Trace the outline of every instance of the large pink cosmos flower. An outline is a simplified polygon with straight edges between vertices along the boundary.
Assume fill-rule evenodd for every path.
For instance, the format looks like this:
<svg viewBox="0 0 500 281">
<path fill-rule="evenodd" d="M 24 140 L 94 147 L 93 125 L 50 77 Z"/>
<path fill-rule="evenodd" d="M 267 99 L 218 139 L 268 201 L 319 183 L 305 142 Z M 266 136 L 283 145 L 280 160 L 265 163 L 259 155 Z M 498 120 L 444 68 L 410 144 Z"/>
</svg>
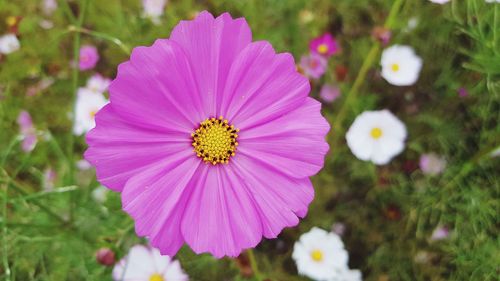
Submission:
<svg viewBox="0 0 500 281">
<path fill-rule="evenodd" d="M 308 97 L 310 86 L 308 80 L 297 72 L 293 58 L 289 53 L 277 54 L 267 41 L 252 42 L 251 32 L 244 18 L 234 19 L 227 13 L 215 19 L 209 12 L 202 12 L 194 21 L 181 21 L 172 31 L 170 39 L 159 39 L 150 47 L 138 47 L 133 50 L 130 60 L 120 65 L 116 79 L 109 85 L 110 103 L 97 113 L 95 128 L 87 134 L 88 149 L 84 157 L 96 167 L 98 180 L 112 190 L 121 192 L 123 209 L 133 217 L 137 234 L 148 237 L 151 245 L 160 249 L 162 254 L 174 255 L 185 241 L 196 253 L 209 252 L 217 257 L 236 256 L 244 249 L 256 246 L 263 237 L 275 238 L 283 228 L 297 225 L 300 217 L 305 217 L 314 192 L 309 177 L 321 170 L 328 147 L 324 139 L 330 127 L 320 113 L 320 103 Z"/>
</svg>

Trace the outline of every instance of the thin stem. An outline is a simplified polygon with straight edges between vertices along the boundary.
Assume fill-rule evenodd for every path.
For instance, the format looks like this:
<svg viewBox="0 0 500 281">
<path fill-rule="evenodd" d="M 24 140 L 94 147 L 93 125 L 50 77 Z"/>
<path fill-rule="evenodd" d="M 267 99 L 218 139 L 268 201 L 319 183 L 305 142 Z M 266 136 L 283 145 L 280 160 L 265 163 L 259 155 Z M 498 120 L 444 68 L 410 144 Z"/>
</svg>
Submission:
<svg viewBox="0 0 500 281">
<path fill-rule="evenodd" d="M 130 47 L 128 46 L 119 39 L 115 37 L 111 36 L 107 34 L 91 30 L 84 28 L 73 26 L 69 26 L 68 31 L 71 32 L 76 32 L 85 34 L 106 40 L 111 42 L 117 45 L 125 54 L 130 55 L 131 53 Z"/>
<path fill-rule="evenodd" d="M 341 107 L 339 112 L 333 125 L 332 131 L 334 132 L 335 136 L 339 136 L 339 131 L 346 116 L 346 114 L 352 102 L 356 97 L 359 92 L 359 90 L 366 78 L 367 73 L 377 57 L 381 47 L 378 42 L 374 41 L 372 46 L 366 57 L 350 90 L 347 94 L 344 102 Z M 391 28 L 400 9 L 402 4 L 403 4 L 403 0 L 396 0 L 393 4 L 384 25 L 385 28 Z"/>
<path fill-rule="evenodd" d="M 261 280 L 261 274 L 258 268 L 258 265 L 253 251 L 251 248 L 246 251 L 250 264 L 252 270 L 254 275 L 257 280 Z"/>
<path fill-rule="evenodd" d="M 5 273 L 5 279 L 6 281 L 10 281 L 11 279 L 11 273 L 8 261 L 7 239 L 7 211 L 8 193 L 8 189 L 7 184 L 2 184 L 3 196 L 2 220 L 2 243 L 3 261 L 3 265 Z"/>
<path fill-rule="evenodd" d="M 75 113 L 76 99 L 76 95 L 78 86 L 79 78 L 79 70 L 77 66 L 76 66 L 79 60 L 79 53 L 81 37 L 81 33 L 74 33 L 73 48 L 73 56 L 75 64 L 72 70 L 72 113 L 72 129 L 75 125 L 76 119 Z M 74 183 L 75 177 L 74 154 L 73 156 L 74 144 L 74 137 L 73 130 L 71 129 L 68 136 L 69 142 L 67 154 L 68 168 L 69 170 L 66 184 L 69 185 Z M 82 27 L 89 0 L 84 0 L 83 8 L 82 8 L 77 20 L 76 25 L 77 29 Z M 74 220 L 73 219 L 73 213 L 75 205 L 75 197 L 72 193 L 70 196 L 70 221 Z"/>
</svg>

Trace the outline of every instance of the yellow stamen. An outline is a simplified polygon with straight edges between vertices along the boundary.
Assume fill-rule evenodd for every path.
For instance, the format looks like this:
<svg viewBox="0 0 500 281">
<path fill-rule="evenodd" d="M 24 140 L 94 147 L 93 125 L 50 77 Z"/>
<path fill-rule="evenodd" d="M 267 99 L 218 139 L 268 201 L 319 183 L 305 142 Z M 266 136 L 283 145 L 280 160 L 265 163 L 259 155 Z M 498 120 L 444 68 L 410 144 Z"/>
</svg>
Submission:
<svg viewBox="0 0 500 281">
<path fill-rule="evenodd" d="M 192 138 L 192 144 L 197 156 L 207 163 L 211 163 L 214 165 L 221 163 L 227 164 L 231 156 L 234 156 L 236 151 L 237 141 L 239 129 L 237 129 L 221 116 L 218 118 L 207 118 L 205 121 L 201 122 L 199 128 L 197 129 L 191 134 Z"/>
<path fill-rule="evenodd" d="M 323 261 L 323 252 L 320 250 L 316 249 L 311 252 L 311 256 L 312 260 L 316 262 L 320 262 Z"/>
<path fill-rule="evenodd" d="M 372 129 L 370 133 L 371 137 L 375 139 L 379 139 L 382 135 L 383 133 L 381 129 L 377 127 L 376 127 Z"/>
<path fill-rule="evenodd" d="M 151 275 L 149 279 L 149 281 L 166 281 L 160 274 L 154 273 L 156 274 Z"/>
<path fill-rule="evenodd" d="M 91 110 L 89 114 L 91 118 L 95 118 L 95 116 L 98 110 L 92 110 L 92 112 Z"/>
<path fill-rule="evenodd" d="M 400 67 L 399 64 L 395 64 L 397 63 L 391 65 L 391 67 L 392 71 L 395 72 L 399 71 Z"/>
<path fill-rule="evenodd" d="M 328 51 L 328 47 L 327 45 L 323 43 L 324 44 L 320 44 L 317 48 L 318 53 L 322 54 L 326 54 Z"/>
</svg>

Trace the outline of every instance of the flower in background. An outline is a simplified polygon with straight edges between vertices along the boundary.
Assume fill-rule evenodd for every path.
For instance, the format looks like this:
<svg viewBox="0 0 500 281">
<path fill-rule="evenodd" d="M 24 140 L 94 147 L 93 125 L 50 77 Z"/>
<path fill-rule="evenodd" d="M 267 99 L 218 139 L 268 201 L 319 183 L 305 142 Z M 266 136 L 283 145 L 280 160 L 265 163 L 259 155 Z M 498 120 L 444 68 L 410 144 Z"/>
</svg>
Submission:
<svg viewBox="0 0 500 281">
<path fill-rule="evenodd" d="M 434 153 L 426 153 L 428 154 L 424 154 L 420 157 L 419 166 L 423 173 L 429 175 L 437 175 L 443 172 L 446 166 L 446 160 L 445 158 Z"/>
<path fill-rule="evenodd" d="M 500 3 L 500 0 L 486 0 L 487 3 L 496 3 L 494 2 L 499 3 Z"/>
<path fill-rule="evenodd" d="M 163 254 L 174 255 L 185 242 L 197 253 L 209 252 L 216 257 L 237 256 L 245 249 L 256 246 L 263 238 L 276 238 L 283 228 L 297 225 L 300 218 L 304 217 L 314 196 L 314 190 L 309 178 L 323 168 L 324 158 L 329 148 L 325 138 L 330 127 L 321 114 L 321 104 L 309 97 L 310 84 L 307 78 L 297 72 L 293 57 L 289 54 L 276 54 L 271 44 L 265 41 L 252 42 L 251 30 L 244 18 L 234 19 L 226 13 L 216 18 L 204 10 L 194 21 L 181 21 L 173 30 L 169 39 L 159 39 L 150 47 L 138 47 L 133 50 L 130 61 L 120 64 L 117 75 L 109 87 L 111 103 L 97 113 L 96 127 L 87 134 L 88 149 L 84 156 L 96 169 L 99 183 L 121 194 L 123 208 L 135 221 L 137 235 L 148 237 L 152 246 L 159 248 Z"/>
<path fill-rule="evenodd" d="M 109 248 L 108 248 L 102 247 L 104 248 L 100 248 L 96 253 L 96 261 L 100 264 L 104 265 L 105 266 L 112 266 L 115 262 L 115 253 Z"/>
<path fill-rule="evenodd" d="M 459 96 L 459 97 L 464 98 L 468 96 L 469 94 L 467 90 L 468 89 L 461 87 L 463 88 L 459 88 L 457 91 L 457 92 Z"/>
<path fill-rule="evenodd" d="M 340 236 L 343 236 L 345 232 L 346 228 L 345 224 L 343 223 L 334 223 L 332 226 L 332 232 Z"/>
<path fill-rule="evenodd" d="M 382 110 L 378 111 L 366 111 L 359 115 L 349 129 L 346 135 L 347 143 L 352 152 L 359 160 L 370 161 L 378 165 L 383 165 L 389 163 L 392 158 L 402 152 L 404 148 L 404 144 L 407 134 L 406 128 L 404 124 L 388 110 Z"/>
<path fill-rule="evenodd" d="M 383 45 L 387 45 L 389 42 L 391 38 L 392 34 L 390 30 L 390 29 L 384 27 L 378 26 L 379 27 L 375 27 L 372 31 L 372 36 L 377 40 Z"/>
<path fill-rule="evenodd" d="M 152 248 L 141 245 L 135 245 L 130 249 L 128 254 L 116 264 L 113 270 L 112 274 L 114 281 L 187 281 L 188 277 L 181 268 L 179 261 L 175 260 L 168 256 L 162 256 L 157 249 Z"/>
<path fill-rule="evenodd" d="M 320 55 L 325 57 L 329 57 L 333 55 L 339 51 L 339 48 L 337 43 L 334 37 L 329 33 L 325 33 L 324 35 L 314 38 L 310 43 L 310 49 L 311 53 Z"/>
<path fill-rule="evenodd" d="M 361 273 L 358 271 L 351 271 L 348 267 L 348 254 L 344 247 L 342 240 L 337 234 L 326 231 L 317 227 L 313 227 L 309 232 L 302 234 L 298 241 L 294 245 L 292 256 L 296 263 L 299 274 L 304 275 L 313 279 L 321 281 L 338 280 L 361 280 Z"/>
<path fill-rule="evenodd" d="M 443 226 L 437 226 L 434 230 L 430 238 L 432 241 L 443 240 L 449 237 L 450 233 L 449 229 L 447 227 Z"/>
<path fill-rule="evenodd" d="M 381 59 L 382 73 L 382 77 L 388 82 L 393 85 L 400 86 L 408 86 L 413 84 L 418 80 L 420 71 L 422 67 L 422 59 L 416 55 L 413 49 L 409 46 L 397 45 L 393 45 L 383 51 Z"/>
<path fill-rule="evenodd" d="M 82 70 L 88 70 L 94 68 L 99 60 L 99 55 L 96 47 L 94 46 L 89 45 L 85 45 L 80 48 L 79 55 L 79 69 Z"/>
<path fill-rule="evenodd" d="M 93 190 L 91 194 L 92 198 L 97 202 L 101 204 L 105 202 L 107 198 L 109 191 L 108 189 L 101 185 L 100 185 Z"/>
<path fill-rule="evenodd" d="M 321 89 L 320 92 L 320 96 L 323 101 L 330 103 L 336 100 L 340 95 L 340 90 L 338 87 L 331 84 L 324 84 Z"/>
<path fill-rule="evenodd" d="M 91 164 L 87 161 L 85 159 L 81 159 L 76 162 L 76 164 L 77 168 L 82 171 L 84 170 L 88 170 L 88 169 L 92 168 Z"/>
<path fill-rule="evenodd" d="M 86 132 L 95 127 L 95 115 L 102 107 L 108 103 L 106 99 L 102 94 L 94 92 L 86 88 L 79 88 L 77 93 L 77 97 L 75 111 L 75 125 L 73 130 L 75 135 L 80 135 Z"/>
<path fill-rule="evenodd" d="M 0 54 L 8 55 L 20 49 L 20 43 L 15 34 L 6 34 L 2 36 L 0 36 Z"/>
<path fill-rule="evenodd" d="M 37 138 L 36 131 L 33 125 L 32 119 L 30 115 L 27 111 L 21 111 L 17 119 L 17 122 L 20 128 L 20 132 L 22 137 L 23 137 L 21 145 L 22 150 L 25 152 L 31 152 L 35 147 L 37 142 Z"/>
<path fill-rule="evenodd" d="M 88 79 L 86 84 L 86 88 L 96 93 L 102 94 L 102 93 L 106 92 L 111 82 L 111 80 L 102 76 L 103 75 L 98 74 L 94 74 L 93 76 Z"/>
<path fill-rule="evenodd" d="M 300 66 L 302 70 L 303 70 L 305 75 L 312 79 L 317 79 L 321 77 L 325 72 L 327 67 L 327 59 L 322 56 L 312 53 L 311 54 L 303 56 L 302 57 L 300 61 Z"/>
<path fill-rule="evenodd" d="M 45 191 L 49 191 L 54 189 L 55 183 L 57 178 L 57 174 L 55 170 L 50 167 L 49 167 L 44 171 L 43 176 L 43 184 L 42 186 Z"/>
<path fill-rule="evenodd" d="M 167 0 L 142 0 L 144 16 L 150 18 L 153 23 L 158 24 L 160 23 L 160 18 L 164 13 L 165 6 L 167 2 Z"/>
<path fill-rule="evenodd" d="M 51 16 L 56 10 L 58 7 L 57 1 L 55 0 L 42 0 L 42 4 L 41 5 L 43 13 L 47 16 Z"/>
</svg>

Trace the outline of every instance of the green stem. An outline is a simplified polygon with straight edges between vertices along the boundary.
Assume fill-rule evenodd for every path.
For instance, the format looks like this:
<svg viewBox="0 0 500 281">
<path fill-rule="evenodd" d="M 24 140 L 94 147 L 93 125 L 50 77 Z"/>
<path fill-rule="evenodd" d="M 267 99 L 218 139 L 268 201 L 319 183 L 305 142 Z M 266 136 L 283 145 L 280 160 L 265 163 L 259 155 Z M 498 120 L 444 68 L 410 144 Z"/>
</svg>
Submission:
<svg viewBox="0 0 500 281">
<path fill-rule="evenodd" d="M 78 86 L 79 78 L 79 68 L 75 65 L 72 70 L 72 113 L 72 127 L 69 131 L 68 137 L 69 141 L 68 149 L 67 153 L 68 169 L 68 174 L 67 178 L 66 185 L 70 185 L 74 183 L 75 179 L 75 172 L 74 157 L 73 153 L 75 140 L 72 128 L 75 126 L 76 118 L 75 113 L 76 99 L 76 95 Z M 73 48 L 73 58 L 76 65 L 79 60 L 79 53 L 81 37 L 81 33 L 74 33 Z M 82 27 L 89 1 L 88 0 L 84 0 L 84 3 L 75 26 L 80 29 Z M 74 220 L 73 219 L 73 213 L 75 205 L 76 198 L 73 193 L 70 196 L 70 221 Z"/>
<path fill-rule="evenodd" d="M 258 268 L 258 265 L 253 251 L 251 248 L 246 251 L 246 252 L 254 275 L 257 280 L 261 280 L 261 274 Z"/>
<path fill-rule="evenodd" d="M 346 95 L 345 100 L 340 109 L 335 121 L 333 125 L 332 131 L 335 135 L 339 137 L 340 129 L 348 111 L 353 100 L 355 100 L 361 86 L 366 79 L 366 75 L 376 59 L 381 48 L 379 43 L 374 41 L 372 46 L 366 57 L 350 90 Z M 391 28 L 400 9 L 402 4 L 403 4 L 403 0 L 395 0 L 392 6 L 388 16 L 384 24 L 384 28 Z"/>
<path fill-rule="evenodd" d="M 74 26 L 69 26 L 68 31 L 70 32 L 74 32 L 86 34 L 94 37 L 103 39 L 111 42 L 117 45 L 125 54 L 129 55 L 131 54 L 131 50 L 129 46 L 128 46 L 119 39 L 115 37 L 111 36 L 107 34 L 91 30 L 85 28 L 81 28 Z"/>
<path fill-rule="evenodd" d="M 8 193 L 8 189 L 7 184 L 2 184 L 2 189 L 4 194 L 3 198 L 2 219 L 2 244 L 3 260 L 3 264 L 5 275 L 5 279 L 6 281 L 10 281 L 11 279 L 11 273 L 8 261 L 7 239 L 7 211 Z"/>
</svg>

